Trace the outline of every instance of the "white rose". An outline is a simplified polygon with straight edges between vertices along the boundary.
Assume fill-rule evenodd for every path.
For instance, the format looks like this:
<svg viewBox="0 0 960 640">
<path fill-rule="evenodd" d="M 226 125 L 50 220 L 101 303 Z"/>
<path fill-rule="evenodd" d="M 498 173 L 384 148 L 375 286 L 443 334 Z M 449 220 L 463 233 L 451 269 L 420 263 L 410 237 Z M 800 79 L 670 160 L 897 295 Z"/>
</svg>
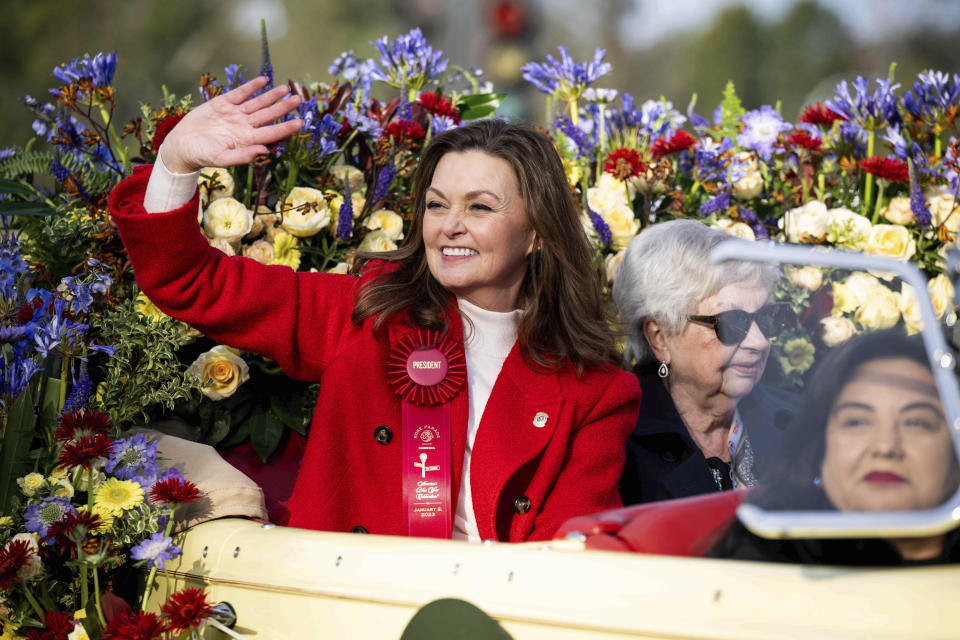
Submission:
<svg viewBox="0 0 960 640">
<path fill-rule="evenodd" d="M 253 243 L 243 247 L 243 255 L 253 259 L 262 264 L 270 264 L 274 257 L 273 247 L 272 243 L 265 240 L 258 240 Z"/>
<path fill-rule="evenodd" d="M 352 193 L 357 193 L 364 187 L 365 179 L 363 171 L 353 166 L 340 164 L 334 166 L 329 169 L 329 174 L 333 176 L 337 179 L 339 184 L 342 184 L 345 174 Z"/>
<path fill-rule="evenodd" d="M 728 218 L 720 218 L 710 227 L 722 230 L 728 234 L 735 237 L 751 241 L 756 239 L 754 232 L 750 226 L 742 222 L 732 220 Z"/>
<path fill-rule="evenodd" d="M 878 224 L 873 227 L 863 248 L 865 252 L 875 255 L 890 257 L 900 260 L 906 261 L 916 253 L 916 243 L 909 231 L 903 225 L 896 225 Z"/>
<path fill-rule="evenodd" d="M 933 224 L 938 227 L 942 226 L 952 233 L 956 233 L 960 227 L 960 208 L 958 208 L 954 196 L 948 192 L 931 191 L 926 194 L 926 203 L 931 213 Z"/>
<path fill-rule="evenodd" d="M 822 272 L 818 267 L 810 266 L 793 269 L 790 274 L 790 281 L 796 285 L 812 291 L 816 291 L 821 287 L 823 276 Z"/>
<path fill-rule="evenodd" d="M 854 319 L 869 328 L 877 330 L 890 328 L 896 325 L 901 318 L 900 305 L 900 295 L 882 284 L 870 290 L 864 303 L 855 314 Z"/>
<path fill-rule="evenodd" d="M 221 251 L 227 255 L 232 256 L 237 255 L 232 242 L 225 238 L 215 238 L 209 240 L 209 245 Z"/>
<path fill-rule="evenodd" d="M 851 244 L 856 248 L 862 248 L 869 237 L 873 226 L 869 219 L 845 208 L 828 209 L 829 222 L 827 227 L 836 234 L 838 238 Z"/>
<path fill-rule="evenodd" d="M 79 622 L 75 622 L 75 625 L 73 629 L 67 636 L 67 640 L 90 640 L 89 634 L 87 632 L 84 626 Z"/>
<path fill-rule="evenodd" d="M 615 254 L 608 255 L 605 259 L 605 272 L 608 284 L 612 285 L 614 282 L 625 254 L 625 250 L 621 250 Z"/>
<path fill-rule="evenodd" d="M 349 265 L 345 262 L 338 262 L 337 265 L 327 270 L 327 273 L 338 274 L 348 274 L 350 269 Z"/>
<path fill-rule="evenodd" d="M 833 282 L 833 315 L 840 315 L 854 311 L 863 306 L 871 290 L 882 285 L 876 277 L 862 272 L 856 272 L 849 276 L 844 283 Z"/>
<path fill-rule="evenodd" d="M 368 232 L 358 247 L 358 251 L 376 252 L 391 251 L 396 250 L 397 246 L 394 241 L 390 239 L 386 232 L 382 230 L 377 230 Z"/>
<path fill-rule="evenodd" d="M 900 305 L 900 309 L 908 334 L 913 334 L 922 331 L 923 326 L 921 313 L 914 290 L 911 286 L 905 283 L 901 283 Z"/>
<path fill-rule="evenodd" d="M 763 180 L 759 171 L 749 171 L 746 175 L 736 182 L 733 186 L 733 193 L 738 199 L 747 200 L 757 197 L 762 192 L 763 186 Z"/>
<path fill-rule="evenodd" d="M 881 215 L 893 224 L 906 225 L 914 222 L 915 220 L 910 204 L 910 198 L 905 196 L 898 196 L 890 199 L 888 205 L 882 210 Z"/>
<path fill-rule="evenodd" d="M 821 320 L 822 330 L 821 337 L 825 345 L 829 347 L 833 347 L 844 342 L 854 335 L 856 330 L 855 326 L 851 320 L 845 317 L 829 316 Z"/>
<path fill-rule="evenodd" d="M 597 181 L 595 187 L 604 190 L 622 193 L 626 201 L 631 201 L 635 198 L 636 192 L 636 185 L 634 184 L 635 178 L 626 182 L 619 180 L 607 172 L 603 172 Z"/>
<path fill-rule="evenodd" d="M 617 189 L 604 189 L 597 187 L 587 189 L 587 202 L 591 210 L 603 216 L 605 212 L 610 211 L 618 207 L 629 207 L 629 205 L 624 188 L 622 186 Z"/>
<path fill-rule="evenodd" d="M 263 205 L 258 205 L 252 214 L 253 218 L 251 229 L 246 236 L 248 238 L 253 238 L 262 234 L 266 228 L 274 226 L 279 219 L 279 214 L 273 213 L 270 209 Z"/>
<path fill-rule="evenodd" d="M 195 377 L 204 385 L 201 389 L 202 393 L 213 400 L 219 400 L 232 396 L 235 392 L 239 385 L 249 380 L 249 368 L 246 362 L 233 350 L 223 345 L 217 345 L 209 351 L 202 354 L 188 368 L 187 373 Z"/>
<path fill-rule="evenodd" d="M 223 198 L 232 196 L 234 192 L 235 186 L 232 176 L 229 170 L 223 168 L 207 167 L 201 170 L 198 182 L 201 199 L 205 204 Z"/>
<path fill-rule="evenodd" d="M 212 202 L 205 210 L 203 214 L 203 227 L 207 236 L 216 239 L 224 239 L 230 242 L 237 241 L 249 232 L 253 223 L 252 213 L 238 201 L 232 198 L 226 197 Z"/>
<path fill-rule="evenodd" d="M 19 533 L 12 538 L 9 544 L 21 540 L 27 542 L 31 553 L 28 561 L 18 570 L 17 574 L 20 579 L 25 582 L 33 579 L 42 573 L 43 569 L 42 561 L 40 557 L 38 544 L 34 536 L 29 533 Z"/>
<path fill-rule="evenodd" d="M 394 241 L 398 240 L 403 238 L 403 218 L 393 211 L 385 209 L 381 209 L 368 216 L 364 223 L 365 228 L 369 230 L 375 230 L 379 229 L 384 231 L 387 237 Z"/>
<path fill-rule="evenodd" d="M 817 243 L 822 242 L 826 235 L 830 218 L 826 206 L 821 202 L 813 200 L 798 208 L 792 209 L 786 212 L 780 222 L 788 242 L 797 243 Z"/>
<path fill-rule="evenodd" d="M 951 281 L 946 275 L 941 273 L 928 282 L 928 289 L 937 317 L 941 319 L 948 313 L 954 310 L 954 298 L 955 292 Z"/>
<path fill-rule="evenodd" d="M 299 237 L 309 237 L 315 235 L 330 223 L 331 212 L 322 192 L 316 189 L 307 187 L 294 187 L 287 197 L 277 202 L 277 210 L 283 214 L 283 221 L 281 226 L 292 235 Z"/>
</svg>

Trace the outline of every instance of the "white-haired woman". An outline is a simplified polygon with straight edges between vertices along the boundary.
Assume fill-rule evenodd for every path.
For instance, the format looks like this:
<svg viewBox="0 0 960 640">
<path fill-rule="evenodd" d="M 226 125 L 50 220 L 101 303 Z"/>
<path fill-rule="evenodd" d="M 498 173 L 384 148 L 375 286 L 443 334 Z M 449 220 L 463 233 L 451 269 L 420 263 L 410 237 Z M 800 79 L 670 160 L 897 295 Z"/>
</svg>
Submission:
<svg viewBox="0 0 960 640">
<path fill-rule="evenodd" d="M 788 393 L 757 386 L 765 368 L 770 347 L 769 336 L 792 317 L 789 308 L 768 301 L 774 275 L 768 268 L 748 262 L 711 263 L 709 255 L 714 246 L 730 236 L 692 220 L 678 220 L 657 224 L 637 236 L 627 249 L 612 292 L 627 334 L 627 361 L 635 361 L 644 397 L 636 427 L 627 443 L 627 462 L 621 482 L 621 496 L 626 505 L 753 485 L 791 417 L 794 404 Z"/>
</svg>

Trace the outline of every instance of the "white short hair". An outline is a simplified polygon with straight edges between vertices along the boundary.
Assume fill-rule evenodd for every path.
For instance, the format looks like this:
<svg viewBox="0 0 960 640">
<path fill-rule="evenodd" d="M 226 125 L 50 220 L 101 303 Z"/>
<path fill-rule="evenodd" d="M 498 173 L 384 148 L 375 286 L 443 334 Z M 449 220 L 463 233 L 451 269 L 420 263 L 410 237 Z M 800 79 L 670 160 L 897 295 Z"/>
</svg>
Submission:
<svg viewBox="0 0 960 640">
<path fill-rule="evenodd" d="M 680 219 L 656 224 L 637 235 L 627 248 L 613 286 L 613 296 L 626 337 L 625 362 L 630 363 L 634 359 L 641 368 L 656 361 L 643 333 L 643 323 L 652 318 L 669 334 L 676 335 L 682 331 L 698 303 L 730 283 L 757 280 L 770 289 L 775 278 L 773 270 L 760 264 L 735 261 L 717 264 L 711 262 L 709 256 L 712 249 L 723 240 L 731 238 L 724 231 L 711 228 L 696 220 Z"/>
</svg>

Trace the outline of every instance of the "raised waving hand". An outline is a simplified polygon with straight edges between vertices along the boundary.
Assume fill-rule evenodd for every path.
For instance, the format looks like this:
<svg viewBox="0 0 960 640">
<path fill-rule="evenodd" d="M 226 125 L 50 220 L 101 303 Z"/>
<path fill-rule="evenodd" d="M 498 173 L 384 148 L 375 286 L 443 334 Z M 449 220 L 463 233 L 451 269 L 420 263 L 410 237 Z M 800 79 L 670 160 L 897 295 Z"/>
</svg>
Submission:
<svg viewBox="0 0 960 640">
<path fill-rule="evenodd" d="M 300 97 L 295 95 L 280 101 L 290 90 L 286 85 L 276 87 L 256 97 L 253 94 L 266 84 L 267 78 L 260 76 L 191 110 L 174 128 L 166 138 L 162 146 L 162 159 L 165 166 L 174 173 L 189 173 L 208 166 L 225 167 L 249 163 L 258 155 L 268 153 L 267 145 L 283 139 L 298 131 L 303 122 L 298 119 L 272 124 L 279 118 L 294 110 L 301 102 Z"/>
</svg>

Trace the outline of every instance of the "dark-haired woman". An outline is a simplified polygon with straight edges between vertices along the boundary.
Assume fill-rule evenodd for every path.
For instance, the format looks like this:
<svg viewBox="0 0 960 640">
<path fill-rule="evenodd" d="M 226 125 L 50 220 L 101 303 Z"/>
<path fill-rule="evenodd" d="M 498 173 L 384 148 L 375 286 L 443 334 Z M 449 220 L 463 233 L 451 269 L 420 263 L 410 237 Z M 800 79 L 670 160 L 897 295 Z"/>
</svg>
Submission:
<svg viewBox="0 0 960 640">
<path fill-rule="evenodd" d="M 301 273 L 223 254 L 209 247 L 196 224 L 196 171 L 205 166 L 227 166 L 248 162 L 272 143 L 296 131 L 298 121 L 271 125 L 300 102 L 282 87 L 252 98 L 266 80 L 258 78 L 191 111 L 166 138 L 153 171 L 144 168 L 120 185 L 111 196 L 111 208 L 142 289 L 163 311 L 196 327 L 214 340 L 273 358 L 293 378 L 322 381 L 309 439 L 289 506 L 291 525 L 314 529 L 518 541 L 549 538 L 568 517 L 618 505 L 617 482 L 624 458 L 623 444 L 635 420 L 640 395 L 635 379 L 615 366 L 619 356 L 601 298 L 590 246 L 583 234 L 559 158 L 548 139 L 530 127 L 486 120 L 440 134 L 426 147 L 414 181 L 414 218 L 409 236 L 400 250 L 361 258 L 360 277 Z"/>
<path fill-rule="evenodd" d="M 960 476 L 954 444 L 925 354 L 920 342 L 894 329 L 854 338 L 824 356 L 805 391 L 803 406 L 808 410 L 789 428 L 774 466 L 777 472 L 755 490 L 749 501 L 769 510 L 909 511 L 936 508 L 956 492 Z M 736 522 L 710 555 L 737 559 L 845 565 L 888 565 L 960 562 L 960 528 L 938 535 L 910 538 L 864 538 L 773 540 L 755 536 Z"/>
</svg>

